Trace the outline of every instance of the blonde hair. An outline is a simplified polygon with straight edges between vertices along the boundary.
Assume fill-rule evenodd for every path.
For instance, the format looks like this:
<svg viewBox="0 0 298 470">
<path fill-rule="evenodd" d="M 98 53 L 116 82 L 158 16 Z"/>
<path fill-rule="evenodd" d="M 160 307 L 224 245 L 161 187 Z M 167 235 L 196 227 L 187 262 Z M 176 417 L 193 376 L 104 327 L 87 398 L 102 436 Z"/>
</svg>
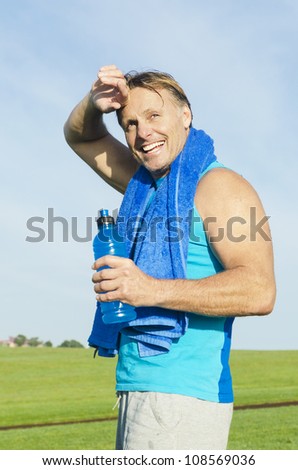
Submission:
<svg viewBox="0 0 298 470">
<path fill-rule="evenodd" d="M 129 89 L 140 88 L 144 88 L 156 92 L 158 95 L 158 89 L 166 89 L 172 96 L 179 106 L 186 105 L 189 109 L 191 113 L 191 118 L 193 117 L 190 103 L 184 91 L 177 81 L 169 74 L 164 72 L 154 71 L 140 72 L 130 72 L 125 75 L 126 83 Z M 121 108 L 117 113 L 119 123 L 121 123 Z"/>
</svg>

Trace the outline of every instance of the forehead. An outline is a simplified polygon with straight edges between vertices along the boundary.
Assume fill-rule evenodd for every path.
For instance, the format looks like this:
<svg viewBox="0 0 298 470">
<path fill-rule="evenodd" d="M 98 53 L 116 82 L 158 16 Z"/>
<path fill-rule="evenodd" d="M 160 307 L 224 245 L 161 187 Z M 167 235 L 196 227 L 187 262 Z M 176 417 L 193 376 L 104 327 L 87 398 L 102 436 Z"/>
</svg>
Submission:
<svg viewBox="0 0 298 470">
<path fill-rule="evenodd" d="M 142 115 L 146 113 L 151 110 L 164 110 L 171 109 L 174 107 L 178 107 L 172 95 L 169 91 L 165 89 L 161 89 L 151 90 L 146 88 L 142 88 L 138 87 L 131 90 L 130 89 L 129 100 L 126 106 L 122 108 L 122 119 L 125 119 L 135 115 Z"/>
</svg>

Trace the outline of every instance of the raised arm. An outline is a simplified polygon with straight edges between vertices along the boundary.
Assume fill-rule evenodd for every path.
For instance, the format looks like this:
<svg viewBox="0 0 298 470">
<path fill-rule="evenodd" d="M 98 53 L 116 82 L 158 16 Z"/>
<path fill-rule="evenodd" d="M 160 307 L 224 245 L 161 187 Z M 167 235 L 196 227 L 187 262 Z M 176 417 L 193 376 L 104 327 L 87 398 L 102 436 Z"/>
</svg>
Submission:
<svg viewBox="0 0 298 470">
<path fill-rule="evenodd" d="M 129 93 L 123 74 L 116 66 L 106 66 L 101 68 L 98 74 L 98 78 L 92 87 L 90 93 L 74 108 L 64 126 L 64 133 L 67 142 L 77 155 L 83 159 L 95 172 L 109 184 L 120 192 L 124 192 L 130 179 L 138 168 L 138 164 L 133 158 L 129 149 L 109 133 L 104 123 L 103 115 L 120 109 L 127 101 Z"/>
</svg>

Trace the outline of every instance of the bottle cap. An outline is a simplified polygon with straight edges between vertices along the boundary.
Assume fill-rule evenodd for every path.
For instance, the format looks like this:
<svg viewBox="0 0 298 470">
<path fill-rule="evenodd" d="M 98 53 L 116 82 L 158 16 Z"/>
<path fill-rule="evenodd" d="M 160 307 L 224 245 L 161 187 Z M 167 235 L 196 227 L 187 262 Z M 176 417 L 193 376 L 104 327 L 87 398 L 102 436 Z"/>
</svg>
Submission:
<svg viewBox="0 0 298 470">
<path fill-rule="evenodd" d="M 98 212 L 100 213 L 100 217 L 96 221 L 99 228 L 101 225 L 108 224 L 115 224 L 114 219 L 113 217 L 109 215 L 109 211 L 106 209 L 102 209 Z"/>
</svg>

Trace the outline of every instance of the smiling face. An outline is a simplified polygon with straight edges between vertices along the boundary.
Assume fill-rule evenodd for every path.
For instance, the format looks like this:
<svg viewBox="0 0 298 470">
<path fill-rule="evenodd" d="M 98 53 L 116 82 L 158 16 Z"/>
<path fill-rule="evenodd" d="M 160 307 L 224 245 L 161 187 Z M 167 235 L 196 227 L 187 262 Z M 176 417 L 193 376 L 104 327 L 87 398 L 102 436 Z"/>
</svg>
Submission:
<svg viewBox="0 0 298 470">
<path fill-rule="evenodd" d="M 140 87 L 130 90 L 129 100 L 126 106 L 122 108 L 120 117 L 121 125 L 124 130 L 127 143 L 132 152 L 135 159 L 149 171 L 155 179 L 165 175 L 169 170 L 171 164 L 182 150 L 187 138 L 191 121 L 191 112 L 187 105 L 178 103 L 167 89 L 160 89 L 156 91 Z"/>
</svg>

